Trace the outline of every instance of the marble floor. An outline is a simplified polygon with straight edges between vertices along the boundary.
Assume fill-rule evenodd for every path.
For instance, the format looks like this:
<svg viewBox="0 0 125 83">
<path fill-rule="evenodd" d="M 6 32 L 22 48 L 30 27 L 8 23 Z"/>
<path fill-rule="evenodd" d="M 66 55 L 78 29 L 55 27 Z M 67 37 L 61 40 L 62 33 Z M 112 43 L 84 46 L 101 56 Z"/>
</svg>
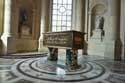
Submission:
<svg viewBox="0 0 125 83">
<path fill-rule="evenodd" d="M 0 60 L 0 83 L 67 83 L 65 82 L 70 83 L 125 83 L 125 62 L 118 62 L 108 59 L 104 59 L 103 57 L 97 56 L 96 57 L 92 56 L 79 55 L 78 60 L 78 62 L 81 66 L 81 68 L 76 70 L 69 70 L 65 64 L 65 55 L 59 55 L 58 60 L 57 62 L 47 60 L 45 54 L 38 57 L 30 57 L 24 58 L 17 57 L 11 58 L 1 57 Z"/>
</svg>

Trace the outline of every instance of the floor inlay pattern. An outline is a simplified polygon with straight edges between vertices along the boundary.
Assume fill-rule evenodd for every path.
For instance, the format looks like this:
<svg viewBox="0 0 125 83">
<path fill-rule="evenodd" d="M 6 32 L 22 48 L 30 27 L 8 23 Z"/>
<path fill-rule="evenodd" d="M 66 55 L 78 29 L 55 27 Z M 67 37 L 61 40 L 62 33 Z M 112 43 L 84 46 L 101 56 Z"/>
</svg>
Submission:
<svg viewBox="0 0 125 83">
<path fill-rule="evenodd" d="M 31 59 L 23 60 L 15 64 L 12 69 L 14 70 L 15 75 L 20 75 L 24 77 L 29 77 L 33 79 L 41 80 L 61 82 L 71 82 L 82 81 L 86 81 L 88 80 L 97 78 L 101 76 L 105 73 L 105 68 L 101 65 L 95 62 L 82 62 L 80 63 L 82 67 L 79 69 L 74 71 L 68 70 L 68 68 L 63 64 L 65 63 L 59 60 L 57 61 L 59 62 L 54 62 L 46 60 L 45 58 L 41 58 L 40 61 L 41 61 L 40 63 L 38 59 Z"/>
<path fill-rule="evenodd" d="M 47 60 L 47 59 L 46 55 L 45 57 L 30 58 L 22 59 L 15 59 L 9 58 L 11 59 L 0 58 L 0 83 L 68 83 L 66 82 L 71 83 L 125 83 L 125 62 L 121 61 L 117 61 L 104 59 L 98 59 L 98 57 L 92 58 L 94 57 L 89 57 L 79 56 L 78 59 L 78 64 L 81 64 L 82 67 L 79 69 L 73 71 L 73 70 L 68 69 L 68 68 L 65 64 L 65 56 L 60 55 L 57 62 Z"/>
</svg>

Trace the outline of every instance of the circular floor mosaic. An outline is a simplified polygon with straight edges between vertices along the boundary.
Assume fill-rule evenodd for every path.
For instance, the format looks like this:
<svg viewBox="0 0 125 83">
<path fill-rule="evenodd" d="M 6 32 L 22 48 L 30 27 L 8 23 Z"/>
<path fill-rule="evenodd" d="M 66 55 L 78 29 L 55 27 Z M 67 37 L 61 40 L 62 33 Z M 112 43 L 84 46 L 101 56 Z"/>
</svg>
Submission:
<svg viewBox="0 0 125 83">
<path fill-rule="evenodd" d="M 95 62 L 82 62 L 78 63 L 81 64 L 81 68 L 73 71 L 74 70 L 70 70 L 65 66 L 65 62 L 62 60 L 58 60 L 57 62 L 49 61 L 44 57 L 42 57 L 42 58 L 38 60 L 39 59 L 31 59 L 23 60 L 13 66 L 13 69 L 14 67 L 16 72 L 12 72 L 16 74 L 17 74 L 17 72 L 21 75 L 40 80 L 54 81 L 65 82 L 69 82 L 84 81 L 96 78 L 102 76 L 105 72 L 105 68 L 101 65 Z"/>
</svg>

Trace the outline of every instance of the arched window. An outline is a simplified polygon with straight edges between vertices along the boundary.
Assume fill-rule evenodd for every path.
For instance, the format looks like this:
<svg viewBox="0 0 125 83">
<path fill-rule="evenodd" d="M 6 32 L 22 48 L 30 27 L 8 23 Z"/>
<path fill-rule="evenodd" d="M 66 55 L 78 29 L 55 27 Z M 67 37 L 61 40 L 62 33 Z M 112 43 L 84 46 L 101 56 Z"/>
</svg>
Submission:
<svg viewBox="0 0 125 83">
<path fill-rule="evenodd" d="M 52 32 L 61 31 L 65 31 L 73 29 L 71 28 L 72 26 L 72 7 L 73 1 L 71 0 L 53 0 L 52 3 L 52 16 L 51 14 L 52 18 L 51 17 L 52 21 L 51 20 L 52 24 L 51 22 Z"/>
</svg>

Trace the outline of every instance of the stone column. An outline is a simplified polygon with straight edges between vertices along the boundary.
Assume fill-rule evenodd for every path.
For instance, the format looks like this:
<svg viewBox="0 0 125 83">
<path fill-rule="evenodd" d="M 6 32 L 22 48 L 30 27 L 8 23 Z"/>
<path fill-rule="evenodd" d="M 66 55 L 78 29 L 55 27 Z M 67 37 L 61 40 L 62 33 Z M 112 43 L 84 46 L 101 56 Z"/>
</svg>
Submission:
<svg viewBox="0 0 125 83">
<path fill-rule="evenodd" d="M 36 25 L 34 26 L 39 27 L 37 29 L 34 27 L 35 33 L 37 33 L 33 36 L 36 36 L 34 38 L 38 40 L 39 40 L 40 28 L 41 24 L 40 26 L 41 20 L 40 16 L 41 18 L 41 10 L 42 6 L 41 8 L 42 0 L 38 0 L 37 2 L 36 11 L 33 12 L 36 13 L 36 23 L 35 21 Z"/>
<path fill-rule="evenodd" d="M 110 34 L 111 32 L 111 35 L 106 36 L 110 39 L 108 40 L 117 40 L 118 36 L 119 36 L 118 31 L 117 31 L 120 26 L 120 0 L 110 0 L 110 11 L 109 9 L 110 19 L 111 19 L 110 22 L 110 28 L 111 26 L 110 30 L 108 30 Z"/>
<path fill-rule="evenodd" d="M 4 49 L 2 51 L 4 55 L 5 54 L 7 53 L 8 42 L 8 38 L 11 37 L 12 37 L 11 28 L 11 0 L 5 0 L 4 4 L 5 2 L 4 7 L 4 28 L 3 33 L 1 37 L 2 42 L 3 46 L 2 48 Z"/>
<path fill-rule="evenodd" d="M 1 36 L 11 37 L 11 35 L 12 35 L 10 31 L 11 19 L 11 0 L 5 0 L 5 4 L 3 5 L 5 5 L 4 9 L 5 7 L 4 12 L 4 26 L 3 35 Z"/>
<path fill-rule="evenodd" d="M 47 47 L 46 49 L 43 45 L 43 33 L 50 31 L 49 30 L 49 19 L 50 5 L 50 1 L 52 0 L 42 0 L 42 4 L 41 13 L 41 21 L 40 34 L 39 42 L 39 46 L 38 50 L 41 51 L 47 51 Z"/>
<path fill-rule="evenodd" d="M 109 9 L 108 7 L 109 11 L 108 12 L 109 14 L 106 19 L 107 19 L 106 22 L 107 20 L 107 25 L 109 25 L 106 30 L 106 36 L 105 34 L 106 40 L 105 38 L 106 43 L 105 41 L 106 45 L 106 49 L 105 47 L 106 52 L 105 53 L 105 57 L 112 58 L 110 59 L 120 60 L 121 59 L 120 48 L 121 50 L 120 45 L 120 0 L 109 0 Z"/>
<path fill-rule="evenodd" d="M 3 16 L 4 12 L 3 14 L 4 10 L 3 11 L 4 2 L 3 4 L 4 0 L 1 0 L 0 3 L 0 37 L 1 37 L 2 32 L 3 28 Z M 0 38 L 0 52 L 1 54 L 2 51 L 2 42 Z"/>
<path fill-rule="evenodd" d="M 90 10 L 89 9 L 88 16 L 88 41 L 90 39 L 91 35 L 91 19 L 92 15 Z"/>
<path fill-rule="evenodd" d="M 85 0 L 85 33 L 88 33 L 88 22 L 89 24 L 88 20 L 89 21 L 88 19 L 89 15 L 88 17 L 89 5 L 89 0 Z M 85 40 L 88 41 L 88 34 L 85 35 Z"/>
<path fill-rule="evenodd" d="M 0 3 L 0 36 L 1 36 L 3 28 L 3 13 L 4 15 L 3 11 L 4 12 L 3 8 L 4 4 L 4 0 L 1 0 Z"/>
<path fill-rule="evenodd" d="M 121 24 L 120 27 L 121 25 L 120 30 L 121 30 L 120 33 L 121 31 L 120 36 L 122 44 L 122 60 L 124 60 L 125 62 L 125 8 L 124 10 L 125 6 L 124 3 L 125 5 L 125 0 L 121 0 L 121 21 L 120 19 Z"/>
<path fill-rule="evenodd" d="M 36 21 L 37 18 L 36 15 L 37 9 L 34 8 L 32 11 L 33 13 L 33 20 L 32 24 L 33 22 L 32 27 L 32 38 L 35 39 L 36 35 L 36 29 L 37 31 L 36 26 L 37 19 Z M 34 32 L 34 33 L 33 34 L 33 32 Z"/>
<path fill-rule="evenodd" d="M 85 0 L 73 0 L 73 30 L 75 30 L 79 31 L 84 32 L 85 20 Z"/>
<path fill-rule="evenodd" d="M 73 12 L 72 25 L 73 26 L 72 29 L 77 31 L 84 32 L 85 32 L 85 5 L 86 1 L 84 0 L 73 0 Z M 86 55 L 86 49 L 85 49 L 81 51 L 83 52 L 81 53 L 80 51 L 80 55 L 81 54 L 85 53 Z M 84 48 L 86 48 L 86 43 L 84 43 Z"/>
</svg>

